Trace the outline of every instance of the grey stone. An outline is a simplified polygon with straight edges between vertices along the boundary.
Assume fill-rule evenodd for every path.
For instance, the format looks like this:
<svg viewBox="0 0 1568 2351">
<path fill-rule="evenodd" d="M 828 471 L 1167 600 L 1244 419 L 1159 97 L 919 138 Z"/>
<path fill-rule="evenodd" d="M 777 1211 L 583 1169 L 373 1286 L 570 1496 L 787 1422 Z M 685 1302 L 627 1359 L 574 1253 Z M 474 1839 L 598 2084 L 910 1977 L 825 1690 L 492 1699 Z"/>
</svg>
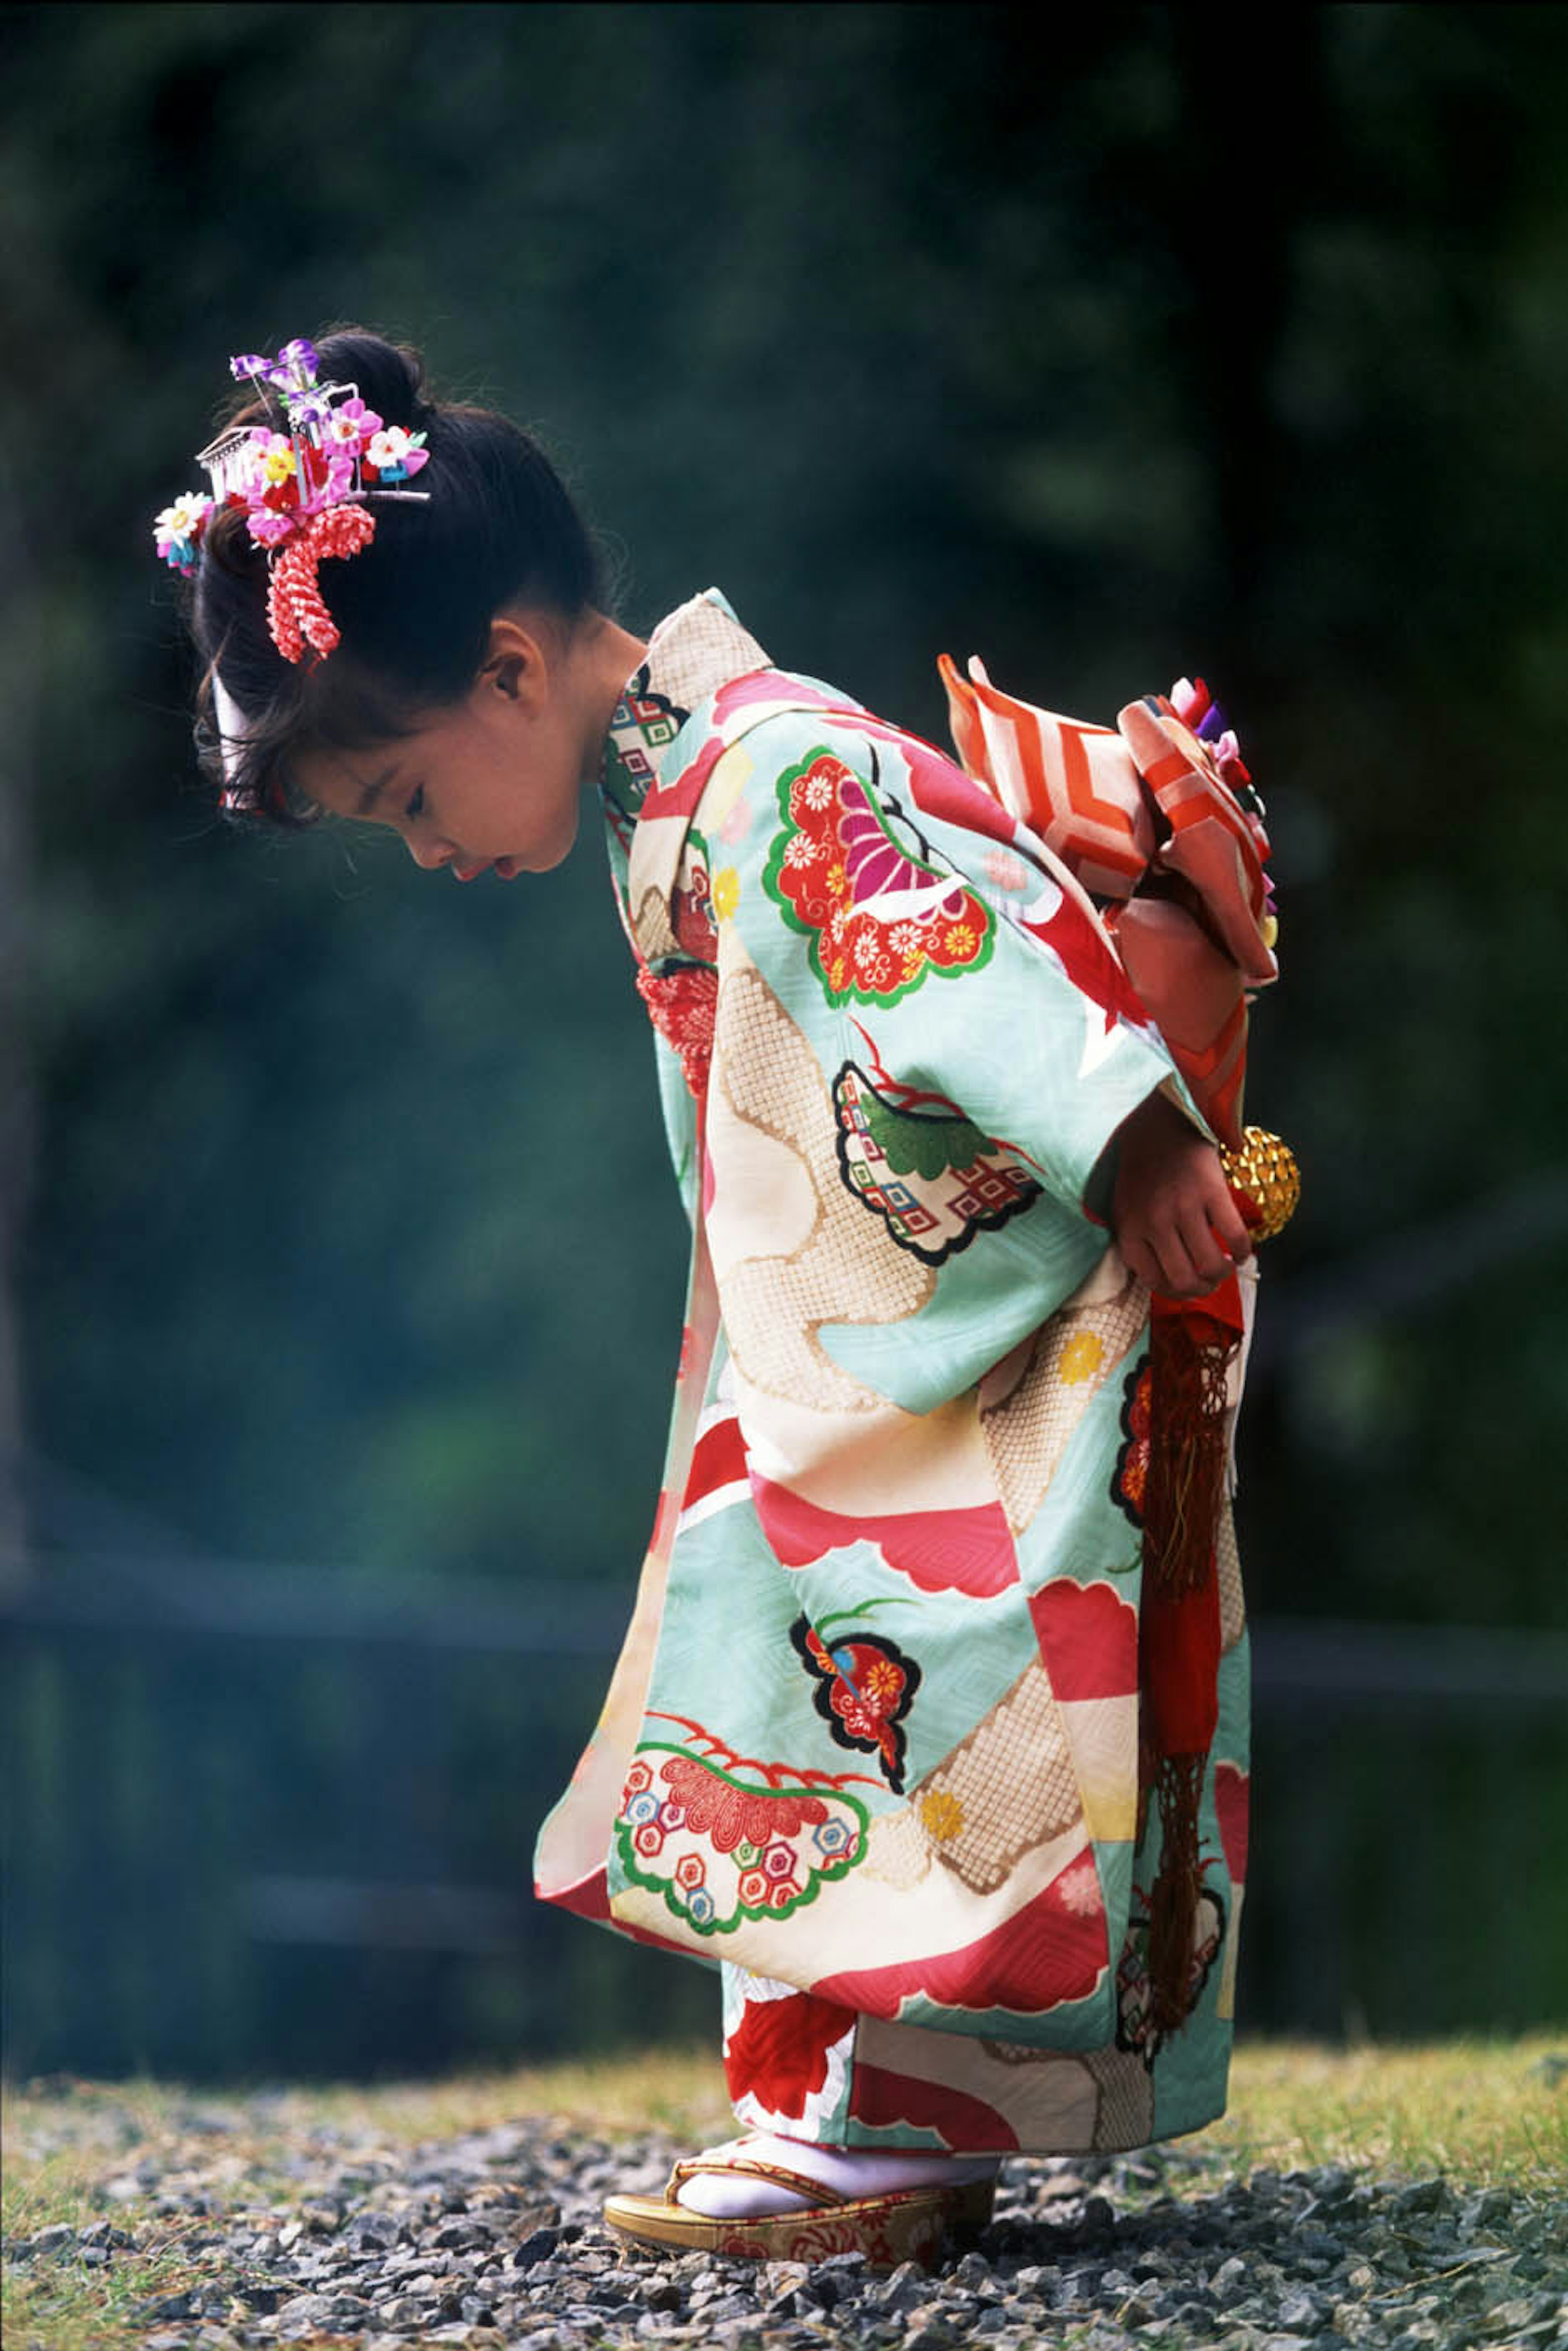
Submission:
<svg viewBox="0 0 1568 2351">
<path fill-rule="evenodd" d="M 951 2351 L 962 2339 L 954 2325 L 939 2313 L 934 2313 L 917 2327 L 907 2333 L 904 2339 L 904 2351 Z"/>
<path fill-rule="evenodd" d="M 394 2326 L 417 2325 L 429 2314 L 429 2304 L 426 2298 L 403 2294 L 382 2304 L 376 2315 L 387 2325 Z"/>
<path fill-rule="evenodd" d="M 387 2249 L 408 2240 L 410 2233 L 406 2223 L 389 2211 L 365 2211 L 354 2216 L 349 2227 L 348 2233 L 350 2242 L 359 2247 L 373 2246 Z"/>
<path fill-rule="evenodd" d="M 195 2315 L 193 2295 L 187 2291 L 159 2297 L 139 2308 L 134 2314 L 137 2323 L 142 2325 L 186 2319 Z"/>
<path fill-rule="evenodd" d="M 1317 2298 L 1308 2293 L 1298 2291 L 1288 2293 L 1281 2297 L 1275 2314 L 1281 2326 L 1286 2330 L 1311 2335 L 1323 2324 L 1324 2313 Z"/>
<path fill-rule="evenodd" d="M 1251 2275 L 1248 2263 L 1236 2255 L 1230 2255 L 1219 2263 L 1208 2280 L 1208 2290 L 1221 2305 L 1232 2304 L 1242 2298 L 1250 2289 Z"/>
<path fill-rule="evenodd" d="M 308 2293 L 293 2296 L 280 2304 L 277 2313 L 280 2324 L 290 2324 L 305 2319 L 323 2327 L 339 2316 L 341 2297 L 321 2293 Z M 355 2311 L 370 2315 L 370 2304 L 355 2304 Z"/>
<path fill-rule="evenodd" d="M 1446 2180 L 1439 2177 L 1432 2177 L 1413 2183 L 1400 2191 L 1394 2199 L 1395 2210 L 1402 2216 L 1422 2214 L 1442 2210 L 1453 2200 Z"/>
</svg>

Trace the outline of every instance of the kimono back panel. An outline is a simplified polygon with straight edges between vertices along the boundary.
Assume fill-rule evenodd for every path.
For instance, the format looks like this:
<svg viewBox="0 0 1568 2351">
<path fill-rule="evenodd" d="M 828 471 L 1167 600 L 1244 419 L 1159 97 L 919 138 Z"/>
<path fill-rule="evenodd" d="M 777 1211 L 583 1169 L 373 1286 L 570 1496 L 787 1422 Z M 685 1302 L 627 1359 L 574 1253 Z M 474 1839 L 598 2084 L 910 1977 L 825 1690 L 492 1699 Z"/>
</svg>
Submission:
<svg viewBox="0 0 1568 2351">
<path fill-rule="evenodd" d="M 1201 1885 L 1186 2022 L 1162 2036 L 1148 2015 L 1148 1897 L 1159 1863 L 1157 1816 L 1138 1792 L 1139 1504 L 1147 1457 L 1147 1302 L 1086 1198 L 1117 1125 L 1155 1088 L 1198 1116 L 1083 895 L 1048 851 L 941 754 L 811 680 L 777 671 L 712 593 L 664 623 L 617 718 L 607 774 L 612 858 L 657 1044 L 671 1153 L 695 1228 L 689 1299 L 663 1491 L 632 1622 L 595 1736 L 538 1841 L 538 1893 L 643 1940 L 737 1967 L 858 2011 L 894 2064 L 957 2037 L 1051 2116 L 1050 2146 L 1126 2147 L 1197 2126 L 1223 2110 L 1247 1837 L 1248 1671 L 1243 1604 L 1228 1506 L 1220 1524 L 1218 1725 L 1200 1800 Z"/>
</svg>

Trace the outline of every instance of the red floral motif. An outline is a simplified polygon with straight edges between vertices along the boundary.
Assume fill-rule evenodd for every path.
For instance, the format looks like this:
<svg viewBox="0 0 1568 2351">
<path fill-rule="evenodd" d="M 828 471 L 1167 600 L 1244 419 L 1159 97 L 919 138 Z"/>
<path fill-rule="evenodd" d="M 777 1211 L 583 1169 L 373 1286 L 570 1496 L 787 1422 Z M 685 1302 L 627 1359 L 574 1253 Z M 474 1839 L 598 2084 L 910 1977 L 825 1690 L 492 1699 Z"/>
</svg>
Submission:
<svg viewBox="0 0 1568 2351">
<path fill-rule="evenodd" d="M 636 985 L 656 1029 L 678 1055 L 688 1089 L 699 1101 L 706 1093 L 711 1061 L 718 986 L 716 971 L 693 963 L 657 976 L 643 967 L 636 974 Z"/>
<path fill-rule="evenodd" d="M 764 1848 L 776 1837 L 793 1838 L 807 1825 L 817 1825 L 828 1820 L 827 1805 L 820 1798 L 796 1794 L 778 1794 L 739 1787 L 694 1758 L 675 1756 L 662 1764 L 660 1774 L 685 1811 L 687 1829 L 695 1835 L 706 1837 L 717 1852 L 729 1855 L 742 1843 Z"/>
<path fill-rule="evenodd" d="M 994 916 L 958 875 L 946 872 L 932 861 L 928 845 L 889 798 L 881 806 L 847 763 L 822 748 L 779 778 L 779 800 L 786 823 L 770 853 L 763 882 L 791 925 L 812 938 L 811 956 L 830 1002 L 893 1003 L 919 985 L 929 972 L 949 976 L 985 963 L 994 945 Z M 884 916 L 875 904 L 891 893 L 906 899 L 900 911 Z M 932 903 L 920 903 L 943 881 L 951 885 Z M 894 835 L 894 820 L 913 845 Z M 918 893 L 912 911 L 906 898 Z"/>
<path fill-rule="evenodd" d="M 1142 1528 L 1150 1456 L 1152 1376 L 1151 1364 L 1146 1357 L 1127 1379 L 1121 1418 L 1125 1440 L 1117 1457 L 1111 1487 L 1112 1497 L 1135 1527 Z"/>
<path fill-rule="evenodd" d="M 734 2032 L 726 2038 L 724 2058 L 727 2085 L 733 2103 L 748 2095 L 771 2113 L 804 2121 L 809 2099 L 821 2092 L 827 2081 L 830 2048 L 854 2029 L 854 2012 L 800 1991 L 779 2000 L 747 1999 Z"/>
</svg>

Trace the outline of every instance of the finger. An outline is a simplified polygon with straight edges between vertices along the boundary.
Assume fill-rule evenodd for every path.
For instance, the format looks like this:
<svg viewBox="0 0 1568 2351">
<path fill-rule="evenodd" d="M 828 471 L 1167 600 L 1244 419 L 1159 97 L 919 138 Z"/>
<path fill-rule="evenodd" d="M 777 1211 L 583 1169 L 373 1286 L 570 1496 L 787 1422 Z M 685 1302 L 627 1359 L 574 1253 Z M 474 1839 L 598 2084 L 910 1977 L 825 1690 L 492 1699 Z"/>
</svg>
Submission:
<svg viewBox="0 0 1568 2351">
<path fill-rule="evenodd" d="M 1154 1290 L 1160 1286 L 1161 1277 L 1159 1266 L 1142 1237 L 1130 1234 L 1118 1235 L 1118 1248 L 1125 1267 L 1145 1289 Z"/>
<path fill-rule="evenodd" d="M 1173 1225 L 1158 1228 L 1149 1235 L 1149 1244 L 1159 1268 L 1159 1280 L 1155 1285 L 1163 1293 L 1175 1298 L 1197 1297 L 1213 1286 L 1213 1282 L 1199 1278 L 1180 1228 Z"/>
<path fill-rule="evenodd" d="M 1201 1285 L 1199 1295 L 1210 1290 L 1232 1270 L 1232 1262 L 1215 1234 L 1202 1201 L 1192 1203 L 1180 1220 L 1180 1236 L 1187 1253 L 1195 1280 Z"/>
<path fill-rule="evenodd" d="M 1250 1230 L 1229 1186 L 1226 1185 L 1208 1208 L 1209 1221 L 1221 1243 L 1228 1250 L 1234 1262 L 1240 1263 L 1253 1254 L 1254 1245 Z"/>
</svg>

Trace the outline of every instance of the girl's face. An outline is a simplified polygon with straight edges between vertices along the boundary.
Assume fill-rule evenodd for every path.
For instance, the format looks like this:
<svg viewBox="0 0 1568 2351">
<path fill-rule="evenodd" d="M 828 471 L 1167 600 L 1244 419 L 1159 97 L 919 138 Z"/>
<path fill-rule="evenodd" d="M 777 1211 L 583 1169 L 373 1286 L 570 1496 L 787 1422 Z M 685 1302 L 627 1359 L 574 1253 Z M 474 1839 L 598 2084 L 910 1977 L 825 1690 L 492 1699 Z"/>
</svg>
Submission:
<svg viewBox="0 0 1568 2351">
<path fill-rule="evenodd" d="M 315 754 L 301 764 L 300 781 L 309 795 L 334 814 L 390 828 L 401 836 L 416 863 L 428 870 L 444 867 L 465 882 L 490 869 L 507 880 L 522 871 L 544 872 L 560 863 L 576 840 L 580 787 L 597 772 L 608 722 L 589 666 L 556 630 L 504 615 L 493 624 L 489 655 L 464 703 L 440 710 L 408 734 L 369 750 Z"/>
</svg>

